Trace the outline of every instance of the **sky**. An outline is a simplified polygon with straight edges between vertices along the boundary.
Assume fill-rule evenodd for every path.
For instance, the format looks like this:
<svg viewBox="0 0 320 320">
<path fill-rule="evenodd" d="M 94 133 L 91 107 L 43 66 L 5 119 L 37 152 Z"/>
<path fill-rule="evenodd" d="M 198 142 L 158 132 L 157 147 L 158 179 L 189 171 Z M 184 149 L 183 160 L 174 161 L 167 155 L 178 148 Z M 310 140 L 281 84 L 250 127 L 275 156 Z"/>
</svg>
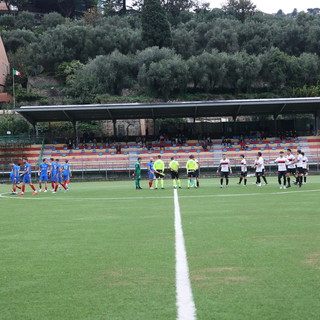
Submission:
<svg viewBox="0 0 320 320">
<path fill-rule="evenodd" d="M 258 10 L 267 13 L 276 13 L 280 9 L 282 9 L 284 13 L 291 13 L 296 7 L 300 11 L 305 11 L 309 8 L 320 8 L 320 0 L 251 0 L 256 6 Z M 220 0 L 201 0 L 204 2 L 210 2 L 210 7 L 212 8 L 217 7 L 215 8 L 220 8 L 228 1 Z"/>
</svg>

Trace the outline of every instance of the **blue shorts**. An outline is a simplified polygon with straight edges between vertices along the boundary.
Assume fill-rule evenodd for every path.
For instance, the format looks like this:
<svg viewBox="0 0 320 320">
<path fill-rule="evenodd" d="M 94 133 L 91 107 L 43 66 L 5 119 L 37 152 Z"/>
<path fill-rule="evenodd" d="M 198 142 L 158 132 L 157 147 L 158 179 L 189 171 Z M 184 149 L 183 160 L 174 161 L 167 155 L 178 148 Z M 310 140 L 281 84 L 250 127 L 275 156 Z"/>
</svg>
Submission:
<svg viewBox="0 0 320 320">
<path fill-rule="evenodd" d="M 58 176 L 57 174 L 56 181 L 56 182 L 61 183 L 62 181 L 62 177 L 60 173 Z"/>
<path fill-rule="evenodd" d="M 154 172 L 148 172 L 148 175 L 149 179 L 154 179 L 155 177 Z"/>
<path fill-rule="evenodd" d="M 63 174 L 63 180 L 65 180 L 69 181 L 70 180 L 70 176 L 67 174 Z"/>
<path fill-rule="evenodd" d="M 31 178 L 29 174 L 27 174 L 23 175 L 23 177 L 22 182 L 28 184 L 32 183 L 31 182 Z"/>
<path fill-rule="evenodd" d="M 39 178 L 39 181 L 48 181 L 48 175 L 46 174 L 41 174 Z"/>
<path fill-rule="evenodd" d="M 10 176 L 10 178 L 13 184 L 15 184 L 19 183 L 19 177 L 14 177 Z"/>
</svg>

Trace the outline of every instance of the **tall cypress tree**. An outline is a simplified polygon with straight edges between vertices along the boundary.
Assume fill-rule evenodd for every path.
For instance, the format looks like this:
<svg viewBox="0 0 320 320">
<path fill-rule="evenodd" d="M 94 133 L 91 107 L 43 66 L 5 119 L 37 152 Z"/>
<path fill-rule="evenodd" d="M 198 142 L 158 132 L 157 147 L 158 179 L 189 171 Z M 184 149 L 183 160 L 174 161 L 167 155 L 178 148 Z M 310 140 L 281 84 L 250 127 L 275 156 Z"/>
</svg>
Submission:
<svg viewBox="0 0 320 320">
<path fill-rule="evenodd" d="M 161 48 L 162 47 L 172 47 L 172 38 L 170 25 L 165 11 L 161 5 L 160 0 L 145 0 L 142 11 L 142 39 L 145 47 L 157 46 Z"/>
</svg>

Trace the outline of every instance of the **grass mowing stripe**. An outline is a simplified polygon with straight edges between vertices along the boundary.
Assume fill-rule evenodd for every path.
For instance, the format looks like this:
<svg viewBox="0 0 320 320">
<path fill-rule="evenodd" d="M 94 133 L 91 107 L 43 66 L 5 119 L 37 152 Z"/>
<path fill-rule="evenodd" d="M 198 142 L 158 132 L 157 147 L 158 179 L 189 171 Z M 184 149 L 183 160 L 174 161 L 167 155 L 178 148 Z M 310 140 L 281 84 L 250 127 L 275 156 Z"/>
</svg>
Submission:
<svg viewBox="0 0 320 320">
<path fill-rule="evenodd" d="M 97 200 L 136 200 L 159 199 L 171 199 L 175 197 L 170 196 L 148 197 L 150 196 L 142 197 L 101 197 L 93 198 L 95 197 L 87 198 L 82 197 L 78 198 L 67 197 L 59 198 L 54 196 L 52 197 L 42 197 L 40 198 L 36 196 L 28 197 L 25 196 L 21 197 L 14 196 L 10 196 L 10 193 L 0 193 L 0 198 L 8 199 L 29 200 L 78 200 L 83 201 L 92 200 L 96 201 Z M 305 193 L 316 192 L 320 192 L 320 189 L 314 189 L 312 190 L 303 190 L 275 192 L 263 193 L 264 192 L 258 193 L 254 193 L 226 194 L 196 195 L 180 196 L 180 198 L 201 198 L 224 197 L 230 197 L 253 196 L 279 195 L 288 194 Z"/>
<path fill-rule="evenodd" d="M 196 310 L 192 293 L 191 284 L 189 274 L 189 269 L 188 265 L 183 232 L 181 220 L 181 215 L 179 203 L 177 190 L 174 188 L 174 196 L 175 230 L 176 254 L 176 290 L 177 300 L 176 304 L 178 309 L 177 320 L 196 320 Z"/>
</svg>

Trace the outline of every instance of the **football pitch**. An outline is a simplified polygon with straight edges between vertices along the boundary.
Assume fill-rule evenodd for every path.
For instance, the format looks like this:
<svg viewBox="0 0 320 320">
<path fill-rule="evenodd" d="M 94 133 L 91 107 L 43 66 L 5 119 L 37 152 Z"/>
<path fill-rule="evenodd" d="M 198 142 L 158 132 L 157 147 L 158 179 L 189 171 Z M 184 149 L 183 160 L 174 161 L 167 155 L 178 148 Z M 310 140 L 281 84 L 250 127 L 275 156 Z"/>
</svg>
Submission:
<svg viewBox="0 0 320 320">
<path fill-rule="evenodd" d="M 10 195 L 10 185 L 0 185 L 1 246 L 0 251 L 0 319 L 11 320 L 81 319 L 140 320 L 173 320 L 178 318 L 177 284 L 180 270 L 176 271 L 176 234 L 175 215 L 180 214 L 193 301 L 196 311 L 194 318 L 181 318 L 178 320 L 233 320 L 245 319 L 260 320 L 284 320 L 319 319 L 320 311 L 320 176 L 308 177 L 308 183 L 300 188 L 294 187 L 280 191 L 276 177 L 268 177 L 269 185 L 260 187 L 253 185 L 254 178 L 249 178 L 247 187 L 236 185 L 237 179 L 231 179 L 229 188 L 219 189 L 219 179 L 202 179 L 198 189 L 186 189 L 186 181 L 182 181 L 182 189 L 178 189 L 176 198 L 180 205 L 180 210 L 175 206 L 174 191 L 170 180 L 165 180 L 165 190 L 148 190 L 146 180 L 141 180 L 142 190 L 135 190 L 134 181 L 70 183 L 70 192 L 43 193 L 33 196 L 28 185 L 25 196 Z"/>
</svg>

